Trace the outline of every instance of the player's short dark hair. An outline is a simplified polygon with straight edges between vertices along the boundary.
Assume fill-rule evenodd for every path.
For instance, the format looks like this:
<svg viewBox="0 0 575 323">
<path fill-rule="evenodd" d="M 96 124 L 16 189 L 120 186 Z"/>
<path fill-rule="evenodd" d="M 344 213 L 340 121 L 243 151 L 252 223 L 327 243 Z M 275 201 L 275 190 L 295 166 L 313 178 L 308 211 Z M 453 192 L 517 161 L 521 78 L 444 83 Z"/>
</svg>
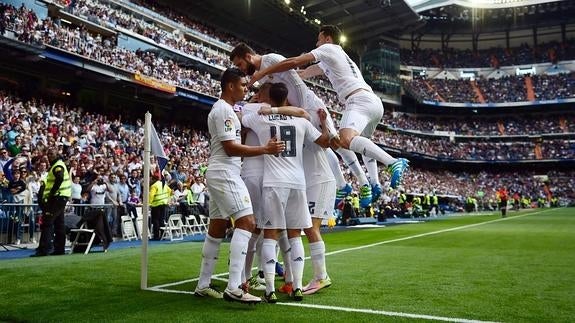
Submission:
<svg viewBox="0 0 575 323">
<path fill-rule="evenodd" d="M 320 32 L 323 32 L 324 37 L 331 37 L 334 43 L 339 43 L 341 33 L 340 29 L 336 26 L 332 25 L 325 25 L 320 28 Z"/>
<path fill-rule="evenodd" d="M 226 88 L 229 83 L 237 82 L 237 81 L 243 77 L 245 77 L 245 74 L 240 70 L 236 68 L 227 68 L 222 74 L 220 79 L 222 91 Z"/>
<path fill-rule="evenodd" d="M 232 60 L 236 57 L 244 58 L 247 54 L 255 54 L 255 51 L 250 47 L 246 44 L 242 42 L 243 43 L 240 43 L 231 51 L 230 56 L 230 60 Z"/>
<path fill-rule="evenodd" d="M 269 88 L 270 90 L 271 86 L 273 83 L 272 83 L 267 82 L 262 84 L 258 87 L 258 92 L 269 92 Z"/>
<path fill-rule="evenodd" d="M 270 87 L 269 91 L 269 95 L 270 99 L 274 105 L 278 105 L 283 103 L 286 99 L 288 94 L 288 90 L 287 86 L 283 83 L 279 82 L 280 83 L 273 83 Z"/>
</svg>

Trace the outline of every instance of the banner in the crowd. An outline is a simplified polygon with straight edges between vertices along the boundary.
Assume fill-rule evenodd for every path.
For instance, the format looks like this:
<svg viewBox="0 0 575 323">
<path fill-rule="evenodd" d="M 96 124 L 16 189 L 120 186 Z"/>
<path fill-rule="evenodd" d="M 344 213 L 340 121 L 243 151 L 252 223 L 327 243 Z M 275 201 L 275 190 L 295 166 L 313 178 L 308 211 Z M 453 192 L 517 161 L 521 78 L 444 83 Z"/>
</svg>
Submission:
<svg viewBox="0 0 575 323">
<path fill-rule="evenodd" d="M 133 75 L 136 82 L 149 87 L 165 92 L 173 94 L 177 93 L 176 92 L 176 87 L 174 86 L 146 76 L 144 76 L 138 73 L 137 73 Z"/>
</svg>

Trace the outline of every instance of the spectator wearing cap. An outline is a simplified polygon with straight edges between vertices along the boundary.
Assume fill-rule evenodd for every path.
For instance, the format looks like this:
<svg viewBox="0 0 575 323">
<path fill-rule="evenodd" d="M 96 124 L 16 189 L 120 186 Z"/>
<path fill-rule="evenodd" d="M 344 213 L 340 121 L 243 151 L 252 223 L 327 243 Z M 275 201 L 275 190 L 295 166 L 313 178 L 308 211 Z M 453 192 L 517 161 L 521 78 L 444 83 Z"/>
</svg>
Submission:
<svg viewBox="0 0 575 323">
<path fill-rule="evenodd" d="M 1 150 L 0 148 L 0 168 L 2 168 L 3 169 L 6 164 L 7 163 L 12 159 L 9 154 L 7 149 L 6 148 L 2 148 Z"/>
<path fill-rule="evenodd" d="M 27 156 L 25 157 L 29 156 L 30 152 L 30 147 L 26 144 L 22 146 L 21 151 L 22 156 Z"/>
</svg>

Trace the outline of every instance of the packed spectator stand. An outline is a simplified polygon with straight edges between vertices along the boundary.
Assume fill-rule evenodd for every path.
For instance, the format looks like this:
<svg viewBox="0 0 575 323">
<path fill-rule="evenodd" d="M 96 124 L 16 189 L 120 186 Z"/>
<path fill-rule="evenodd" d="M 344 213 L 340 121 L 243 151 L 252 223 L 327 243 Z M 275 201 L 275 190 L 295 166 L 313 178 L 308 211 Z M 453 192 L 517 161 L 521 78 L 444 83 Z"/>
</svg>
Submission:
<svg viewBox="0 0 575 323">
<path fill-rule="evenodd" d="M 12 158 L 27 158 L 26 181 L 38 181 L 41 164 L 47 162 L 41 153 L 46 146 L 60 146 L 69 163 L 71 175 L 85 179 L 92 169 L 103 169 L 106 174 L 130 176 L 133 170 L 141 170 L 141 141 L 143 130 L 141 123 L 87 111 L 66 103 L 54 101 L 49 103 L 40 95 L 27 101 L 11 93 L 2 92 L 0 96 L 3 145 Z M 498 160 L 575 159 L 573 144 L 569 140 L 553 139 L 542 144 L 531 142 L 517 142 L 512 139 L 493 142 L 477 138 L 472 141 L 456 141 L 449 139 L 450 135 L 430 136 L 433 132 L 453 132 L 457 135 L 472 136 L 531 135 L 573 133 L 573 116 L 557 116 L 534 120 L 517 116 L 494 120 L 480 120 L 436 119 L 386 115 L 383 120 L 387 132 L 379 130 L 373 139 L 385 146 L 438 158 L 487 161 Z M 9 5 L 0 5 L 0 33 L 5 36 L 10 30 L 16 39 L 25 43 L 41 46 L 52 46 L 124 70 L 152 77 L 165 82 L 214 97 L 220 95 L 219 81 L 206 71 L 191 69 L 174 61 L 156 56 L 152 51 L 121 49 L 115 36 L 103 36 L 84 26 L 71 26 L 56 18 L 39 19 L 34 12 L 23 7 L 15 8 Z M 59 2 L 71 14 L 86 17 L 89 21 L 111 28 L 124 28 L 176 51 L 182 52 L 208 64 L 222 68 L 229 65 L 225 45 L 233 45 L 238 40 L 171 12 L 162 12 L 177 24 L 185 24 L 182 30 L 190 28 L 221 45 L 219 49 L 199 43 L 179 33 L 171 33 L 148 21 L 127 13 L 128 9 L 93 0 L 75 1 L 72 7 L 65 0 Z M 430 171 L 414 167 L 407 178 L 403 189 L 411 193 L 434 192 L 439 195 L 464 197 L 474 193 L 480 189 L 494 191 L 502 182 L 512 184 L 514 190 L 535 197 L 542 195 L 541 183 L 531 179 L 541 173 L 504 174 L 480 173 L 476 174 Z M 177 123 L 159 127 L 166 152 L 171 159 L 167 169 L 173 179 L 185 178 L 184 184 L 190 186 L 192 181 L 203 182 L 202 170 L 206 166 L 209 149 L 206 133 Z M 470 84 L 461 81 L 416 79 L 405 85 L 424 99 L 463 102 L 479 102 Z M 524 99 L 521 92 L 522 76 L 495 80 L 477 80 L 488 102 L 510 102 Z M 548 76 L 533 76 L 533 83 L 537 98 L 573 97 L 573 74 Z M 547 174 L 552 181 L 555 194 L 573 198 L 573 172 L 551 172 Z M 342 107 L 324 79 L 314 79 L 310 85 L 337 117 Z M 177 168 L 186 173 L 184 177 L 174 174 Z M 382 168 L 382 182 L 389 179 Z M 560 56 L 570 55 L 571 51 L 567 49 Z M 141 5 L 157 10 L 144 1 Z M 539 156 L 535 153 L 539 144 Z"/>
</svg>

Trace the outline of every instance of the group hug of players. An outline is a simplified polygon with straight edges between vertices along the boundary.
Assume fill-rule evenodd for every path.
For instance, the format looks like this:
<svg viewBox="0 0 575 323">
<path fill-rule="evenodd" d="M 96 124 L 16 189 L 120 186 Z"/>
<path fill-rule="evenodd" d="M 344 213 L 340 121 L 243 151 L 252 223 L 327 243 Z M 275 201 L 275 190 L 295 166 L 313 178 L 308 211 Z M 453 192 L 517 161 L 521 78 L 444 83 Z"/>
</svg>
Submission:
<svg viewBox="0 0 575 323">
<path fill-rule="evenodd" d="M 357 179 L 359 184 L 360 203 L 366 207 L 381 194 L 377 162 L 387 165 L 391 174 L 390 188 L 397 188 L 408 165 L 407 160 L 390 156 L 370 139 L 383 114 L 383 106 L 380 99 L 365 82 L 358 67 L 334 40 L 339 39 L 339 32 L 335 26 L 323 26 L 318 35 L 317 47 L 309 53 L 287 59 L 279 54 L 259 55 L 243 43 L 236 46 L 229 57 L 236 67 L 227 69 L 221 76 L 222 95 L 213 106 L 208 118 L 211 152 L 206 173 L 207 186 L 211 195 L 209 208 L 210 226 L 203 246 L 200 277 L 195 292 L 196 296 L 218 298 L 245 303 L 276 302 L 275 275 L 279 248 L 284 262 L 284 285 L 278 290 L 287 293 L 296 301 L 301 301 L 306 294 L 312 294 L 332 284 L 326 270 L 325 245 L 319 232 L 322 221 L 332 216 L 336 201 L 351 193 L 353 187 L 345 181 L 336 152 Z M 324 103 L 308 88 L 303 79 L 323 74 L 329 79 L 340 100 L 346 106 L 337 131 Z M 234 232 L 230 244 L 228 285 L 222 293 L 209 285 L 230 218 L 234 223 Z M 314 277 L 304 287 L 303 278 L 305 254 L 301 236 L 302 229 L 308 238 Z M 241 103 L 245 98 L 249 86 L 257 82 L 262 85 L 249 103 Z M 264 278 L 259 282 L 252 274 L 253 259 L 258 259 L 258 268 Z M 264 290 L 262 282 L 266 284 L 263 297 L 252 295 L 249 289 Z M 356 153 L 362 156 L 367 175 L 359 163 Z M 293 69 L 305 65 L 310 65 L 301 71 Z"/>
</svg>

